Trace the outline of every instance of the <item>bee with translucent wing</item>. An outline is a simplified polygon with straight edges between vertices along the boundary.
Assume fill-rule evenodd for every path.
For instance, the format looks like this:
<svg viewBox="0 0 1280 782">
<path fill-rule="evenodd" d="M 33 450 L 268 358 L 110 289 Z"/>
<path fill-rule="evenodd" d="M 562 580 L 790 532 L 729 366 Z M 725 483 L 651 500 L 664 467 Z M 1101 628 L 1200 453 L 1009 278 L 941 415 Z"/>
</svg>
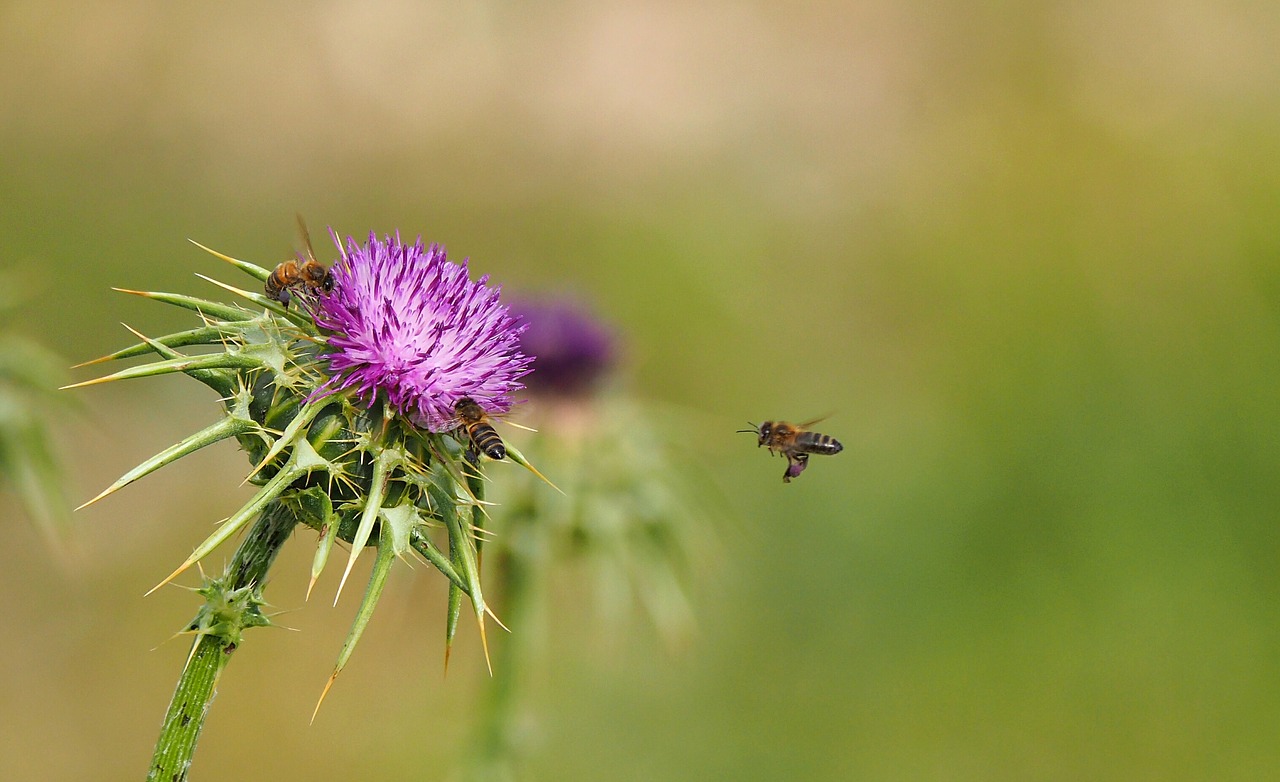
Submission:
<svg viewBox="0 0 1280 782">
<path fill-rule="evenodd" d="M 267 278 L 264 286 L 267 297 L 288 307 L 293 293 L 302 293 L 309 297 L 331 292 L 333 288 L 333 279 L 329 269 L 315 259 L 308 231 L 300 214 L 297 218 L 300 237 L 304 246 L 306 259 L 288 260 L 278 265 Z"/>
<path fill-rule="evenodd" d="M 788 464 L 783 477 L 785 483 L 800 475 L 807 466 L 810 454 L 833 455 L 843 451 L 843 445 L 832 436 L 809 430 L 809 427 L 826 418 L 824 416 L 798 424 L 781 421 L 766 421 L 758 426 L 749 422 L 750 429 L 736 430 L 740 433 L 749 433 L 758 435 L 758 446 L 768 447 L 773 454 L 781 454 L 787 458 Z"/>
<path fill-rule="evenodd" d="M 493 427 L 487 414 L 479 403 L 469 397 L 462 397 L 454 406 L 459 429 L 464 430 L 471 444 L 470 453 L 482 453 L 494 460 L 503 460 L 506 456 L 506 448 L 500 436 Z"/>
</svg>

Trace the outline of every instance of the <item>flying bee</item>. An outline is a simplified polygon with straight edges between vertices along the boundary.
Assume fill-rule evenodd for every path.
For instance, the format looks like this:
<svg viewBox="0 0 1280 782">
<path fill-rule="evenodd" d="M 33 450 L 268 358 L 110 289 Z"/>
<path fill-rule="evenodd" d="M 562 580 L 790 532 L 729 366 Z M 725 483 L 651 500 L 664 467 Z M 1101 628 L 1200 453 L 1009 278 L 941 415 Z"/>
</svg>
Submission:
<svg viewBox="0 0 1280 782">
<path fill-rule="evenodd" d="M 329 269 L 315 259 L 308 231 L 302 217 L 298 215 L 298 227 L 305 251 L 305 257 L 286 261 L 278 265 L 267 278 L 264 286 L 267 297 L 288 307 L 293 294 L 302 293 L 311 299 L 322 293 L 332 292 L 334 283 Z"/>
<path fill-rule="evenodd" d="M 810 454 L 833 455 L 843 451 L 843 445 L 833 437 L 807 429 L 823 419 L 818 418 L 797 425 L 782 421 L 766 421 L 758 426 L 749 422 L 750 429 L 736 430 L 741 433 L 750 433 L 758 435 L 758 447 L 763 446 L 768 447 L 773 454 L 781 454 L 787 458 L 788 464 L 783 477 L 783 482 L 789 482 L 800 475 L 807 466 Z"/>
<path fill-rule="evenodd" d="M 506 448 L 501 438 L 489 421 L 489 416 L 473 398 L 463 397 L 455 404 L 455 411 L 458 427 L 465 430 L 472 446 L 468 450 L 469 454 L 483 453 L 491 459 L 500 460 L 506 458 Z"/>
</svg>

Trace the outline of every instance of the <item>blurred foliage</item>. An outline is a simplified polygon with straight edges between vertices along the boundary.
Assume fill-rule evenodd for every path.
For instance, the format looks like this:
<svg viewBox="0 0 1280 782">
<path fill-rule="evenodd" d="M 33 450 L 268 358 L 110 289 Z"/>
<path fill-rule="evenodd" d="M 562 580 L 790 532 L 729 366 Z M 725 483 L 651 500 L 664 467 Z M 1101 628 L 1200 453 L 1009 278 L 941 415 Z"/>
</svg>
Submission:
<svg viewBox="0 0 1280 782">
<path fill-rule="evenodd" d="M 724 527 L 724 511 L 711 503 L 716 493 L 704 469 L 679 457 L 668 430 L 655 427 L 682 417 L 643 405 L 621 390 L 571 394 L 545 384 L 534 388 L 523 418 L 538 427 L 535 434 L 506 433 L 507 442 L 519 441 L 523 450 L 539 468 L 555 475 L 562 493 L 553 493 L 532 476 L 493 472 L 492 540 L 483 548 L 489 594 L 496 594 L 511 634 L 499 638 L 493 681 L 483 683 L 482 706 L 462 778 L 497 781 L 525 778 L 529 754 L 538 747 L 537 737 L 554 715 L 530 696 L 530 683 L 545 679 L 550 668 L 546 653 L 559 644 L 549 621 L 571 605 L 588 617 L 593 636 L 582 640 L 598 658 L 634 643 L 636 624 L 648 624 L 664 640 L 668 656 L 690 645 L 696 624 L 690 597 L 707 584 L 718 560 L 712 527 Z M 530 318 L 530 333 L 548 324 Z M 547 365 L 535 361 L 535 373 Z"/>
<path fill-rule="evenodd" d="M 11 269 L 0 274 L 0 478 L 17 496 L 26 514 L 38 527 L 51 546 L 60 547 L 66 543 L 70 518 L 70 508 L 66 495 L 65 475 L 54 448 L 49 422 L 55 412 L 64 412 L 68 407 L 66 400 L 58 398 L 55 390 L 65 379 L 64 362 L 49 350 L 13 330 L 8 314 L 16 302 L 29 293 L 30 281 L 25 282 Z"/>
<path fill-rule="evenodd" d="M 422 231 L 512 290 L 586 290 L 628 334 L 635 384 L 647 395 L 694 405 L 722 422 L 723 437 L 686 435 L 746 524 L 726 541 L 726 573 L 696 606 L 698 642 L 674 659 L 641 638 L 601 659 L 593 620 L 572 601 L 553 602 L 551 669 L 534 687 L 543 723 L 531 763 L 536 777 L 562 779 L 1240 779 L 1272 776 L 1280 721 L 1280 480 L 1280 237 L 1275 217 L 1280 197 L 1280 10 L 1252 3 L 1112 4 L 819 3 L 808 7 L 559 4 L 555 8 L 311 5 L 256 11 L 193 6 L 9 4 L 0 31 L 0 100 L 5 106 L 0 256 L 43 264 L 58 294 L 21 305 L 29 333 L 75 358 L 102 354 L 119 340 L 100 326 L 122 318 L 153 334 L 177 327 L 105 291 L 111 285 L 169 288 L 210 267 L 186 236 L 242 257 L 288 257 L 293 212 L 344 231 Z M 167 634 L 140 595 L 205 520 L 157 515 L 122 500 L 87 516 L 95 529 L 141 535 L 186 526 L 147 546 L 108 538 L 103 557 L 119 561 L 78 591 L 32 569 L 22 547 L 0 548 L 0 589 L 33 597 L 13 609 L 15 632 L 0 641 L 4 669 L 30 671 L 6 702 L 0 778 L 126 778 L 144 765 L 154 723 L 100 725 L 120 701 L 163 704 L 170 670 L 143 654 Z M 397 656 L 413 640 L 422 679 L 397 681 L 403 704 L 331 698 L 325 727 L 304 727 L 323 662 L 307 670 L 294 643 L 331 645 L 345 628 L 305 627 L 226 680 L 201 758 L 276 778 L 441 776 L 454 735 L 431 735 L 440 709 L 469 709 L 465 671 L 440 683 L 437 646 L 406 621 L 371 626 L 361 654 Z M 778 466 L 734 430 L 762 416 L 801 419 L 831 411 L 825 428 L 847 447 L 783 487 Z M 194 409 L 178 389 L 101 415 L 184 432 Z M 112 667 L 89 666 L 88 638 L 112 640 Z M 76 737 L 77 752 L 35 752 L 55 735 Z M 73 455 L 83 472 L 106 457 L 88 447 Z M 250 697 L 268 682 L 280 700 L 263 706 Z M 209 492 L 193 477 L 190 502 Z"/>
</svg>

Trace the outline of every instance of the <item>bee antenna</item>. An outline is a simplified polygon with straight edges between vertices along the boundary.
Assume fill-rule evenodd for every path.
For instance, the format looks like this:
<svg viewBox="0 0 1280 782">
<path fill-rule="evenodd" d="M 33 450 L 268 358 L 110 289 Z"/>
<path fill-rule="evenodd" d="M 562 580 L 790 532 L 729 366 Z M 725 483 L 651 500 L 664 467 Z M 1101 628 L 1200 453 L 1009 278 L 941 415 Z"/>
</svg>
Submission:
<svg viewBox="0 0 1280 782">
<path fill-rule="evenodd" d="M 760 428 L 748 421 L 749 426 L 753 428 L 741 430 L 736 430 L 736 433 L 747 433 L 758 434 Z"/>
</svg>

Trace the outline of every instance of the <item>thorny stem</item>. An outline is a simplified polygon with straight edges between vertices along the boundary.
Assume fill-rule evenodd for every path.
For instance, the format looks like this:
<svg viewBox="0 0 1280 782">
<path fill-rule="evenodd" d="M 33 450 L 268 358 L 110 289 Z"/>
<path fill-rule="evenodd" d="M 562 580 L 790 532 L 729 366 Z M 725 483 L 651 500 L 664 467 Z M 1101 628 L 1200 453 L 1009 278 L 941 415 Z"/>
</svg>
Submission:
<svg viewBox="0 0 1280 782">
<path fill-rule="evenodd" d="M 181 674 L 164 720 L 147 777 L 148 782 L 183 782 L 187 780 L 192 758 L 220 676 L 237 646 L 226 639 L 210 634 L 197 635 L 194 651 Z M 280 503 L 272 502 L 263 511 L 233 556 L 225 572 L 228 588 L 235 589 L 263 583 L 275 558 L 297 523 L 296 517 Z"/>
</svg>

